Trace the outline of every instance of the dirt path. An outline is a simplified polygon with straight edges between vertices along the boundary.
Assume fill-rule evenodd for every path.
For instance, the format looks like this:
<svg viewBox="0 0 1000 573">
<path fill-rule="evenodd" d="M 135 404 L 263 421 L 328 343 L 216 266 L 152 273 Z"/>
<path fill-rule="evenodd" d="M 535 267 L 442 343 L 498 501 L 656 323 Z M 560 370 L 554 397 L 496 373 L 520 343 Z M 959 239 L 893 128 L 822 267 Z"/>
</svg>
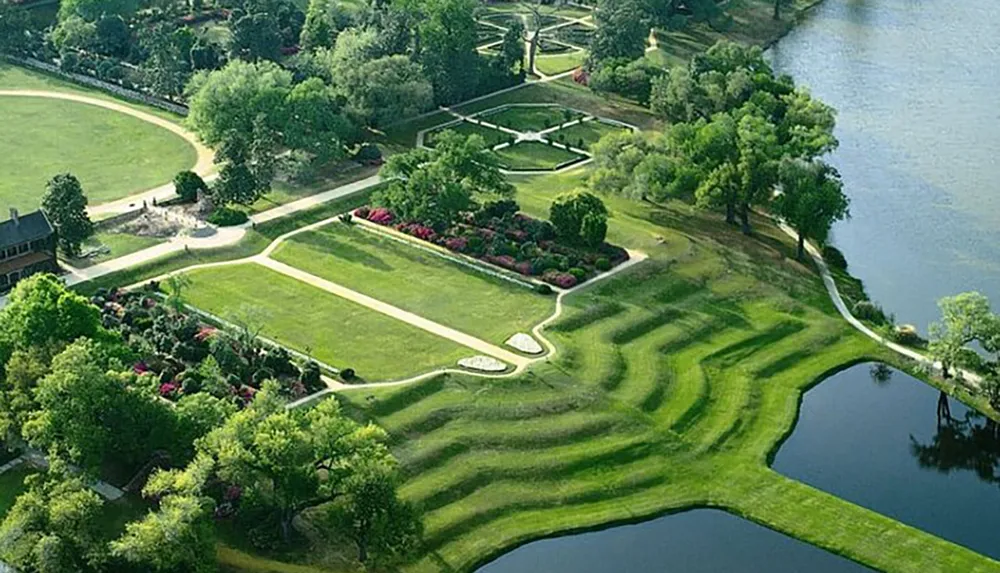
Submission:
<svg viewBox="0 0 1000 573">
<path fill-rule="evenodd" d="M 103 99 L 65 92 L 29 90 L 0 90 L 0 96 L 45 98 L 71 101 L 95 106 L 125 114 L 155 125 L 171 132 L 180 137 L 193 146 L 197 154 L 197 160 L 191 170 L 203 177 L 211 177 L 214 172 L 214 152 L 200 143 L 195 135 L 178 124 L 127 105 Z M 117 200 L 98 205 L 91 206 L 87 209 L 91 216 L 112 214 L 130 210 L 145 201 L 149 202 L 167 200 L 175 195 L 173 183 L 169 183 Z"/>
</svg>

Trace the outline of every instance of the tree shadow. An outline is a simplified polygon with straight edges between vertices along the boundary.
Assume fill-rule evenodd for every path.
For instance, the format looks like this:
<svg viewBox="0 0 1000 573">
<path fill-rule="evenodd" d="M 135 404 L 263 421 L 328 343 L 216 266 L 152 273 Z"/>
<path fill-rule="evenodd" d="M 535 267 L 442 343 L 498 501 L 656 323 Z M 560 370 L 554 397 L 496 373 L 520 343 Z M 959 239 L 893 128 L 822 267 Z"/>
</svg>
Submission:
<svg viewBox="0 0 1000 573">
<path fill-rule="evenodd" d="M 292 236 L 288 241 L 302 245 L 320 253 L 380 271 L 394 271 L 394 267 L 386 262 L 381 258 L 364 249 L 360 248 L 340 239 L 335 231 L 321 229 L 313 232 L 302 233 Z"/>
</svg>

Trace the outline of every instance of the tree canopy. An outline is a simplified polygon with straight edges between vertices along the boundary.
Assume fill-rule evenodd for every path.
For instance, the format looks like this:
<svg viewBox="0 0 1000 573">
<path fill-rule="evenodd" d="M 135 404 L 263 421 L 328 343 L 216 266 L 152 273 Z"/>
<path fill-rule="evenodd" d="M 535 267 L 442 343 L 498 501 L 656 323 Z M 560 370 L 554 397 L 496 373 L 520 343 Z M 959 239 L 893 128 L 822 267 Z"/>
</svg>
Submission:
<svg viewBox="0 0 1000 573">
<path fill-rule="evenodd" d="M 42 209 L 55 228 L 60 248 L 68 254 L 73 255 L 77 254 L 83 241 L 87 239 L 93 232 L 94 228 L 86 209 L 88 202 L 78 178 L 68 173 L 54 176 L 48 183 L 42 199 Z"/>
</svg>

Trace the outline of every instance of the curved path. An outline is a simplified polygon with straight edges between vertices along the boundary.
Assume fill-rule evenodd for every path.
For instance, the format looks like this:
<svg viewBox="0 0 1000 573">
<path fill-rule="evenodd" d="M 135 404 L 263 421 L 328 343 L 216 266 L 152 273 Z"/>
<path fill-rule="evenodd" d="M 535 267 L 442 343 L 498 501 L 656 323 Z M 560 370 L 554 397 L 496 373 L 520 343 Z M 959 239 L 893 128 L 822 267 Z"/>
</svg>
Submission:
<svg viewBox="0 0 1000 573">
<path fill-rule="evenodd" d="M 33 90 L 0 90 L 0 96 L 46 98 L 70 101 L 95 106 L 125 114 L 155 125 L 171 132 L 183 139 L 196 150 L 197 160 L 191 170 L 205 178 L 210 177 L 214 172 L 214 152 L 202 144 L 195 135 L 178 124 L 122 103 L 68 92 Z M 88 211 L 91 216 L 112 214 L 130 210 L 143 202 L 164 201 L 176 195 L 172 182 L 161 186 L 110 202 L 89 207 Z"/>
<path fill-rule="evenodd" d="M 871 329 L 854 316 L 848 308 L 840 293 L 825 261 L 819 249 L 807 241 L 805 245 L 808 253 L 820 271 L 821 277 L 833 304 L 844 319 L 860 332 L 880 344 L 901 355 L 911 359 L 924 366 L 936 370 L 941 370 L 941 363 L 935 361 L 928 356 L 887 339 Z M 959 379 L 973 389 L 978 390 L 982 381 L 979 375 L 965 370 L 957 369 Z M 797 240 L 797 232 L 785 223 L 779 221 L 778 226 L 789 236 Z"/>
</svg>

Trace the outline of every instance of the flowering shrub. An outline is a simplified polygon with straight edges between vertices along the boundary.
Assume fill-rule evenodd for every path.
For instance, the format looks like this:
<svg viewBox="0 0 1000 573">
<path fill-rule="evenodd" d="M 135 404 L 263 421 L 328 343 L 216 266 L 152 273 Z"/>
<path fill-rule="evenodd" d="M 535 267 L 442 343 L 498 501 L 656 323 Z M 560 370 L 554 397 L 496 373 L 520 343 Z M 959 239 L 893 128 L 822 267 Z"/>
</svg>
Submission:
<svg viewBox="0 0 1000 573">
<path fill-rule="evenodd" d="M 176 394 L 180 387 L 175 381 L 172 381 L 161 384 L 159 387 L 159 394 L 163 397 L 170 397 Z"/>
<path fill-rule="evenodd" d="M 435 230 L 420 221 L 396 221 L 394 215 L 385 208 L 360 207 L 354 215 L 384 226 L 391 226 L 404 233 L 459 253 L 463 253 L 525 276 L 540 276 L 544 282 L 563 288 L 570 288 L 628 259 L 625 249 L 604 243 L 594 248 L 566 243 L 558 239 L 551 223 L 516 212 L 516 203 L 509 201 L 489 202 L 479 210 L 462 214 L 456 223 L 446 229 Z"/>
</svg>

